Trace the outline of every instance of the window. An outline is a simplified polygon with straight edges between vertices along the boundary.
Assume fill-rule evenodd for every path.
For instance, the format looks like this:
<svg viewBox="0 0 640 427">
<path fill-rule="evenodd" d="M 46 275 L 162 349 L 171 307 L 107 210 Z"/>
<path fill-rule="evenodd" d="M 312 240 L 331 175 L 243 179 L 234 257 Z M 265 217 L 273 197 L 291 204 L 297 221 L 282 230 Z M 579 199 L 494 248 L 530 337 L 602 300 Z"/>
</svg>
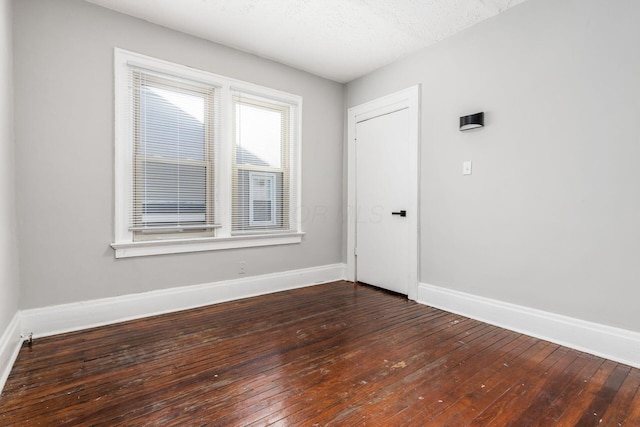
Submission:
<svg viewBox="0 0 640 427">
<path fill-rule="evenodd" d="M 132 70 L 131 74 L 133 130 L 133 200 L 131 206 L 131 224 L 134 240 L 177 238 L 179 233 L 205 235 L 213 235 L 214 228 L 213 155 L 213 134 L 215 130 L 210 119 L 214 113 L 215 88 L 195 86 L 149 74 L 139 70 Z"/>
<path fill-rule="evenodd" d="M 259 230 L 287 229 L 289 225 L 288 205 L 289 197 L 289 132 L 290 124 L 289 107 L 237 93 L 233 97 L 234 130 L 235 150 L 233 169 L 233 232 L 238 233 L 254 233 Z"/>
<path fill-rule="evenodd" d="M 275 173 L 264 173 L 249 171 L 249 227 L 254 227 L 265 226 L 270 227 L 277 224 L 276 217 L 276 210 L 279 205 L 276 201 Z"/>
<path fill-rule="evenodd" d="M 115 50 L 116 101 L 116 237 L 113 245 L 117 257 L 123 257 L 280 244 L 299 243 L 302 236 L 299 215 L 299 134 L 301 99 L 297 96 L 211 74 L 122 50 Z"/>
</svg>

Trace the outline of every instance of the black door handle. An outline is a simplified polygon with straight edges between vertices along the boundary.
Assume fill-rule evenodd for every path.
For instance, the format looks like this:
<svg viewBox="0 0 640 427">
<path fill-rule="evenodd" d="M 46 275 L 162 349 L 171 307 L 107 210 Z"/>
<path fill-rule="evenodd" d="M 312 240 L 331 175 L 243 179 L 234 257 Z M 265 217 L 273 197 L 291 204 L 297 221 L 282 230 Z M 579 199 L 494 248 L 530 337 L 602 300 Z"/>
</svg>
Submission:
<svg viewBox="0 0 640 427">
<path fill-rule="evenodd" d="M 402 217 L 406 217 L 406 210 L 402 210 L 398 212 L 392 212 L 392 215 L 398 215 Z"/>
</svg>

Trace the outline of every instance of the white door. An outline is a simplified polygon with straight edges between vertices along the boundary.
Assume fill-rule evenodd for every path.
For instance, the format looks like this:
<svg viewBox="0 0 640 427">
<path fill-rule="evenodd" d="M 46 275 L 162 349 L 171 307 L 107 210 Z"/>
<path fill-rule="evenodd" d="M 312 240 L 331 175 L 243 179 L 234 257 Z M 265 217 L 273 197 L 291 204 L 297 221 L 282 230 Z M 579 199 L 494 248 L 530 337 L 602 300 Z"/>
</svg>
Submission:
<svg viewBox="0 0 640 427">
<path fill-rule="evenodd" d="M 403 294 L 408 294 L 410 276 L 410 217 L 418 213 L 410 211 L 410 163 L 416 159 L 410 159 L 409 138 L 409 108 L 381 115 L 356 123 L 355 135 L 356 163 L 356 273 L 357 281 L 373 285 Z"/>
</svg>

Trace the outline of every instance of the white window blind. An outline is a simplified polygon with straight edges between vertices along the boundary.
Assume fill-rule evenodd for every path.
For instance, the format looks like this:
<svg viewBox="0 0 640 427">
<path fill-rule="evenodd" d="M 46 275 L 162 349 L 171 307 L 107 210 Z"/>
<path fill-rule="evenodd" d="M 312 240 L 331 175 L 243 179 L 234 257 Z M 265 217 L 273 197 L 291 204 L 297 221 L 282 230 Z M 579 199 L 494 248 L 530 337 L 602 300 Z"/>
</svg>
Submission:
<svg viewBox="0 0 640 427">
<path fill-rule="evenodd" d="M 133 188 L 130 206 L 130 228 L 136 240 L 161 237 L 168 238 L 171 233 L 212 235 L 215 228 L 214 185 L 214 134 L 216 127 L 215 89 L 193 83 L 132 68 L 130 72 L 131 114 L 133 118 Z"/>
<path fill-rule="evenodd" d="M 253 96 L 236 91 L 233 95 L 234 146 L 232 190 L 233 196 L 232 233 L 241 234 L 269 231 L 289 231 L 291 227 L 290 215 L 295 191 L 293 187 L 295 180 L 292 174 L 291 120 L 291 105 Z"/>
</svg>

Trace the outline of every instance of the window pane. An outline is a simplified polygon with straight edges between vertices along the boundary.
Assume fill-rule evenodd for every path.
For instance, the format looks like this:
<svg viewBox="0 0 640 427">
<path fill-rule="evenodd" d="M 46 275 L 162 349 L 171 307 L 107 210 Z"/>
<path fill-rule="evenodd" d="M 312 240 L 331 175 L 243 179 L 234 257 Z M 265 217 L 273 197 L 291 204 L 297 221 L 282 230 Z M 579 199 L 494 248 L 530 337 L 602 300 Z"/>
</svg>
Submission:
<svg viewBox="0 0 640 427">
<path fill-rule="evenodd" d="M 140 143 L 139 148 L 141 155 L 180 159 L 205 160 L 205 126 L 204 122 L 205 102 L 203 97 L 143 84 L 140 91 L 139 134 Z"/>
<path fill-rule="evenodd" d="M 241 164 L 281 168 L 282 112 L 241 103 L 236 103 L 236 163 Z"/>
<path fill-rule="evenodd" d="M 271 200 L 273 196 L 272 191 L 272 177 L 252 176 L 252 196 L 254 200 L 261 200 L 259 201 L 267 200 Z"/>
<path fill-rule="evenodd" d="M 185 165 L 147 161 L 143 163 L 138 181 L 142 188 L 141 195 L 141 220 L 144 225 L 157 225 L 193 223 L 205 223 L 206 217 L 206 168 L 202 166 Z"/>
<path fill-rule="evenodd" d="M 249 196 L 250 200 L 249 207 L 249 217 L 250 225 L 255 226 L 267 226 L 276 224 L 276 194 L 275 190 L 276 177 L 276 173 L 264 173 L 250 172 Z"/>
<path fill-rule="evenodd" d="M 253 200 L 253 209 L 252 213 L 253 215 L 252 222 L 257 223 L 273 223 L 272 210 L 272 201 L 268 200 Z"/>
</svg>

